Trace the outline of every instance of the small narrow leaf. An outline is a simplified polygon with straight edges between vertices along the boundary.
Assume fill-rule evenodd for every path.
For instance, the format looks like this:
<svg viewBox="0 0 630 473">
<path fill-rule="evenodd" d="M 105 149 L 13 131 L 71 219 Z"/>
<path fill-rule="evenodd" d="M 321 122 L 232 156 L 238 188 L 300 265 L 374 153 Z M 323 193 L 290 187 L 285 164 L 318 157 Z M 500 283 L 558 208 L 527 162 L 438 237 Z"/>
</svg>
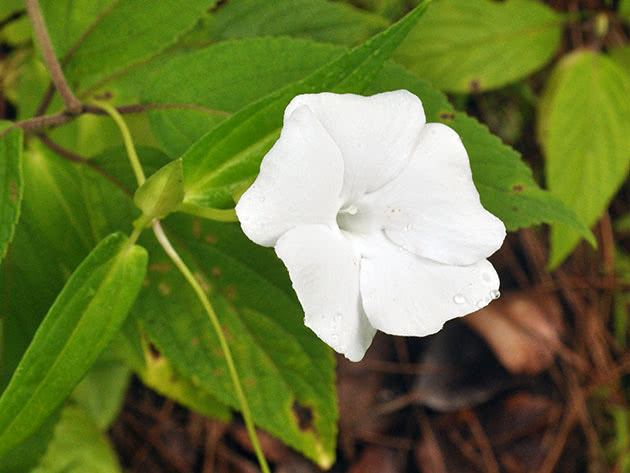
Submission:
<svg viewBox="0 0 630 473">
<path fill-rule="evenodd" d="M 22 129 L 15 128 L 0 136 L 0 261 L 2 260 L 12 239 L 20 213 L 20 207 L 23 194 L 22 161 Z M 12 124 L 7 122 L 0 122 L 0 134 Z"/>
<path fill-rule="evenodd" d="M 630 163 L 630 135 L 627 127 L 630 122 L 630 76 L 607 57 L 592 51 L 578 51 L 562 59 L 556 67 L 549 80 L 539 109 L 538 122 L 538 138 L 542 145 L 546 160 L 546 177 L 550 191 L 574 211 L 585 225 L 591 227 L 603 213 L 613 196 L 627 176 Z M 550 266 L 558 266 L 571 252 L 581 239 L 579 234 L 562 224 L 552 226 Z"/>
<path fill-rule="evenodd" d="M 0 400 L 0 458 L 36 430 L 59 405 L 64 401 L 117 332 L 136 298 L 146 271 L 147 253 L 143 248 L 130 244 L 124 235 L 117 233 L 105 238 L 88 256 L 73 274 L 57 298 L 35 335 Z"/>
<path fill-rule="evenodd" d="M 195 143 L 183 156 L 185 200 L 192 203 L 217 207 L 228 205 L 235 186 L 242 182 L 244 173 L 249 177 L 257 172 L 260 160 L 279 135 L 284 110 L 289 101 L 298 94 L 326 91 L 362 93 L 375 77 L 396 48 L 426 9 L 429 1 L 425 1 L 400 21 L 362 45 L 342 55 L 304 79 L 256 102 L 224 121 Z"/>
<path fill-rule="evenodd" d="M 162 218 L 172 211 L 176 209 L 183 200 L 184 196 L 182 159 L 177 159 L 160 169 L 149 178 L 136 192 L 134 197 L 134 201 L 137 207 L 141 209 L 144 215 L 151 218 Z"/>
<path fill-rule="evenodd" d="M 508 0 L 501 2 L 489 0 L 439 0 L 411 32 L 394 56 L 396 60 L 438 88 L 447 91 L 466 93 L 493 89 L 527 76 L 550 60 L 560 44 L 563 18 L 541 2 L 530 0 Z"/>
</svg>

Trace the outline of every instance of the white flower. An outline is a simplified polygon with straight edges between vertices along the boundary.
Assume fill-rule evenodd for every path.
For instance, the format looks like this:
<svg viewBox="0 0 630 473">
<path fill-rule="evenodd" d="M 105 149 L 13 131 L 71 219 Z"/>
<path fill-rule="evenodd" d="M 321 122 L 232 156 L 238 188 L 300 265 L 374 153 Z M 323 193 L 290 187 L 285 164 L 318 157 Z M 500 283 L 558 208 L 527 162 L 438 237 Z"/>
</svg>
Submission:
<svg viewBox="0 0 630 473">
<path fill-rule="evenodd" d="M 305 322 L 323 341 L 352 361 L 361 361 L 377 330 L 396 335 L 423 336 L 438 332 L 447 320 L 476 311 L 498 296 L 499 277 L 486 258 L 500 248 L 505 236 L 505 225 L 482 207 L 471 173 L 468 156 L 459 137 L 451 128 L 439 123 L 426 124 L 421 101 L 408 91 L 402 90 L 366 97 L 350 94 L 321 93 L 296 96 L 286 108 L 281 136 L 264 158 L 257 179 L 239 201 L 236 211 L 246 236 L 262 246 L 273 246 L 286 267 L 305 313 Z"/>
</svg>

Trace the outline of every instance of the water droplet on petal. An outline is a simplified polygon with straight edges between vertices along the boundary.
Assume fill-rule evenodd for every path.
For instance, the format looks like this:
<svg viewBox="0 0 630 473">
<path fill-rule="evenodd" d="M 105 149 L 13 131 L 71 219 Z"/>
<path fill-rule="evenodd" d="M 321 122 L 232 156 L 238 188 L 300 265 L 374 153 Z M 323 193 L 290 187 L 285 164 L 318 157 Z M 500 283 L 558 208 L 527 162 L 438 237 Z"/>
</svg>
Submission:
<svg viewBox="0 0 630 473">
<path fill-rule="evenodd" d="M 350 205 L 347 209 L 347 213 L 351 215 L 355 215 L 358 211 L 357 207 L 354 205 Z"/>
<path fill-rule="evenodd" d="M 494 300 L 498 299 L 500 296 L 501 295 L 499 290 L 494 290 L 490 292 L 490 297 Z"/>
<path fill-rule="evenodd" d="M 466 302 L 466 298 L 461 294 L 456 294 L 453 298 L 454 303 L 457 304 L 462 304 Z"/>
</svg>

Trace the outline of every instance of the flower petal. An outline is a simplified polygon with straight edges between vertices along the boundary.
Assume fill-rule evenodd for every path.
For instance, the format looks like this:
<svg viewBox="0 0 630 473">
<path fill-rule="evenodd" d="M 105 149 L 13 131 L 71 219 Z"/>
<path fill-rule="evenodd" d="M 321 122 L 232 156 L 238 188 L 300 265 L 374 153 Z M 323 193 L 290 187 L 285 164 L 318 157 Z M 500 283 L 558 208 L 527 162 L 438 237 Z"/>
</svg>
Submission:
<svg viewBox="0 0 630 473">
<path fill-rule="evenodd" d="M 359 273 L 360 255 L 349 241 L 345 239 L 337 229 L 332 229 L 323 225 L 308 225 L 298 227 L 285 233 L 278 241 L 275 248 L 278 255 L 287 267 L 295 290 L 305 313 L 305 324 L 315 332 L 317 336 L 338 352 L 343 354 L 352 361 L 360 361 L 371 343 L 376 331 L 369 323 L 363 311 L 359 294 Z"/>
<path fill-rule="evenodd" d="M 366 205 L 374 214 L 372 218 L 382 221 L 387 236 L 398 245 L 417 255 L 444 263 L 464 265 L 472 264 L 491 255 L 501 246 L 506 234 L 503 222 L 483 208 L 477 191 L 474 185 L 467 153 L 457 133 L 447 126 L 437 123 L 430 123 L 423 128 L 416 148 L 406 168 L 391 182 L 366 198 Z"/>
<path fill-rule="evenodd" d="M 321 124 L 307 107 L 299 107 L 290 115 L 286 117 L 280 137 L 262 161 L 259 175 L 250 188 L 243 194 L 236 207 L 236 212 L 244 232 L 255 243 L 265 246 L 272 246 L 283 233 L 301 224 L 323 223 L 327 224 L 334 223 L 340 203 L 340 194 L 342 187 L 344 166 L 340 151 Z"/>
<path fill-rule="evenodd" d="M 406 90 L 399 90 L 366 97 L 352 94 L 341 94 L 325 93 L 300 95 L 294 98 L 286 109 L 285 116 L 289 116 L 296 109 L 304 105 L 308 106 L 314 113 L 341 150 L 345 165 L 344 185 L 343 196 L 346 201 L 350 201 L 365 193 L 374 191 L 394 178 L 406 164 L 415 145 L 419 133 L 425 123 L 425 116 L 420 99 Z"/>
<path fill-rule="evenodd" d="M 370 242 L 370 246 L 361 262 L 360 286 L 363 305 L 369 321 L 377 329 L 393 335 L 424 336 L 432 334 L 440 330 L 446 321 L 471 313 L 485 306 L 493 299 L 498 298 L 499 278 L 491 263 L 485 259 L 468 266 L 447 265 L 417 256 L 399 248 L 381 236 L 378 240 L 374 239 Z"/>
</svg>

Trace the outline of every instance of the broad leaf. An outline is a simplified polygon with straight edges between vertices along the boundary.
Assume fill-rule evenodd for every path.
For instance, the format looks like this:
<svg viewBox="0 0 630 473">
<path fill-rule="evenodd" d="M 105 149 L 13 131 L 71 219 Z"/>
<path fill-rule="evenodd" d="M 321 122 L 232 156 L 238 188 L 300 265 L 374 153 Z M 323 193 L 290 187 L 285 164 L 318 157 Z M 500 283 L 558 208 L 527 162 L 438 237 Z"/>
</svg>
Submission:
<svg viewBox="0 0 630 473">
<path fill-rule="evenodd" d="M 259 247 L 248 240 L 242 233 L 238 225 L 204 222 L 182 215 L 174 215 L 165 221 L 166 231 L 210 297 L 218 316 L 228 335 L 228 339 L 256 424 L 280 438 L 324 467 L 331 465 L 334 459 L 337 414 L 334 381 L 334 359 L 330 351 L 303 323 L 302 310 L 291 288 L 286 271 L 272 250 Z M 239 406 L 218 340 L 207 315 L 189 286 L 155 242 L 146 241 L 152 261 L 144 288 L 134 309 L 141 319 L 150 339 L 175 370 L 196 386 L 236 410 Z M 301 409 L 307 409 L 312 417 L 305 425 L 300 419 Z"/>
<path fill-rule="evenodd" d="M 607 207 L 612 197 L 626 179 L 630 162 L 630 135 L 627 130 L 630 119 L 630 76 L 608 58 L 593 51 L 578 51 L 566 57 L 558 64 L 549 80 L 539 109 L 538 122 L 538 138 L 543 147 L 546 160 L 546 177 L 550 191 L 574 211 L 585 225 L 592 226 Z M 580 234 L 558 223 L 552 227 L 550 265 L 557 266 L 568 256 L 580 240 Z"/>
<path fill-rule="evenodd" d="M 118 360 L 108 355 L 107 348 L 102 355 L 93 365 L 87 374 L 75 388 L 71 396 L 71 400 L 82 408 L 99 430 L 106 430 L 114 420 L 120 411 L 129 384 L 131 373 L 128 367 Z"/>
<path fill-rule="evenodd" d="M 488 0 L 441 0 L 435 2 L 424 17 L 417 25 L 394 55 L 395 59 L 416 74 L 442 90 L 465 93 L 493 89 L 527 76 L 550 60 L 560 44 L 563 19 L 547 6 L 540 2 L 532 0 L 507 0 L 503 2 Z"/>
<path fill-rule="evenodd" d="M 143 103 L 180 103 L 196 105 L 198 109 L 177 109 L 150 111 L 151 125 L 156 136 L 171 157 L 178 157 L 191 145 L 211 128 L 234 112 L 290 83 L 300 80 L 326 63 L 343 53 L 343 49 L 302 40 L 286 38 L 256 38 L 237 41 L 229 41 L 216 44 L 200 50 L 178 56 L 166 62 L 152 76 L 142 96 Z"/>
<path fill-rule="evenodd" d="M 213 23 L 214 37 L 219 40 L 257 36 L 279 36 L 283 35 L 307 38 L 318 41 L 350 45 L 358 44 L 379 31 L 387 27 L 388 23 L 383 17 L 365 12 L 343 3 L 334 3 L 324 0 L 275 0 L 271 2 L 267 0 L 242 0 L 235 2 L 228 2 L 218 10 Z"/>
<path fill-rule="evenodd" d="M 616 64 L 626 71 L 626 75 L 630 76 L 630 45 L 625 45 L 619 47 L 613 48 L 609 51 L 610 57 Z"/>
<path fill-rule="evenodd" d="M 130 244 L 127 238 L 121 234 L 112 234 L 100 243 L 88 256 L 71 277 L 44 319 L 0 400 L 0 457 L 33 433 L 66 398 L 119 329 L 138 293 L 146 271 L 147 255 L 143 248 Z"/>
<path fill-rule="evenodd" d="M 133 66 L 137 65 L 172 45 L 182 33 L 191 28 L 204 13 L 215 4 L 217 0 L 189 0 L 184 3 L 176 0 L 163 0 L 151 3 L 150 9 L 144 0 L 123 0 L 99 2 L 76 2 L 72 0 L 63 0 L 63 5 L 56 0 L 48 0 L 43 7 L 50 31 L 54 32 L 53 37 L 58 56 L 63 58 L 71 49 L 75 43 L 80 42 L 65 65 L 64 70 L 68 79 L 76 90 L 85 91 Z"/>
<path fill-rule="evenodd" d="M 77 406 L 70 405 L 63 409 L 60 420 L 55 428 L 54 435 L 44 456 L 38 465 L 31 473 L 122 473 L 116 454 L 105 435 L 94 422 L 87 412 Z"/>
<path fill-rule="evenodd" d="M 243 182 L 234 179 L 245 172 L 255 173 L 260 160 L 256 158 L 269 149 L 279 134 L 284 108 L 294 96 L 301 93 L 329 91 L 361 93 L 366 88 L 383 66 L 386 61 L 426 9 L 428 2 L 424 2 L 403 19 L 362 45 L 344 54 L 304 79 L 256 102 L 224 121 L 189 148 L 183 157 L 184 173 L 185 201 L 196 204 L 215 206 L 228 204 L 233 189 Z"/>
<path fill-rule="evenodd" d="M 11 242 L 20 213 L 20 208 L 23 195 L 22 162 L 22 130 L 18 128 L 8 131 L 4 131 L 12 125 L 6 122 L 0 122 L 0 262 L 4 258 L 9 244 Z"/>
</svg>

